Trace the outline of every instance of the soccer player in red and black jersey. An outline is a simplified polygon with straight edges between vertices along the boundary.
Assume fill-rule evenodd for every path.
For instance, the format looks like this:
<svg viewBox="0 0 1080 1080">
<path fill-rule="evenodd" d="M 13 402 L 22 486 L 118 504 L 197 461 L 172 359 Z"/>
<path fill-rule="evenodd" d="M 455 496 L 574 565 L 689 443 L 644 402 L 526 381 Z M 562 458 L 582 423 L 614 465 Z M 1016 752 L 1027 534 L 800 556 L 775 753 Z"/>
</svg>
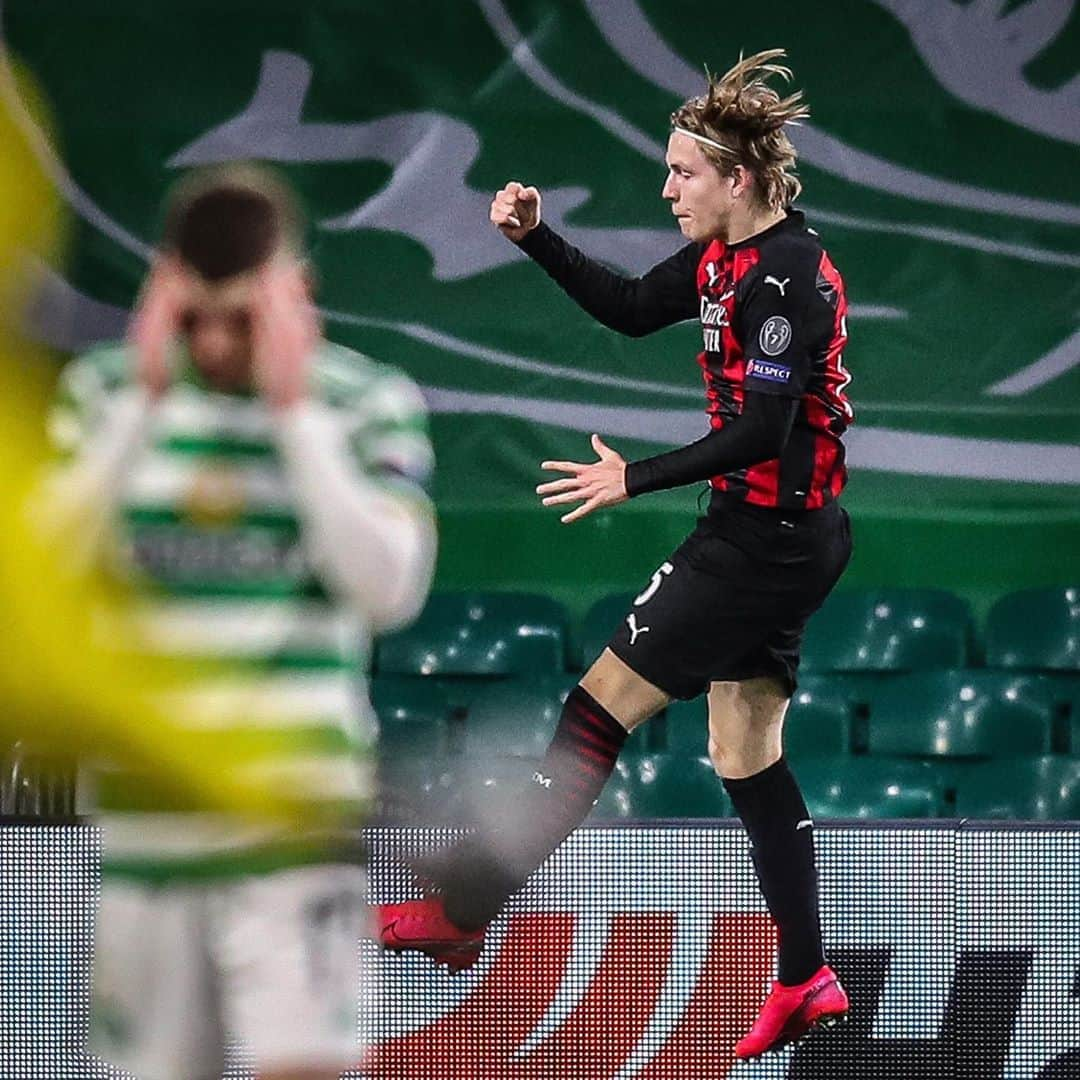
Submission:
<svg viewBox="0 0 1080 1080">
<path fill-rule="evenodd" d="M 817 235 L 791 205 L 801 188 L 791 171 L 797 155 L 783 128 L 808 114 L 800 93 L 782 98 L 768 81 L 791 73 L 777 64 L 782 49 L 746 58 L 673 113 L 663 194 L 689 243 L 639 279 L 626 279 L 585 256 L 541 222 L 541 193 L 514 181 L 495 195 L 490 219 L 592 316 L 618 332 L 639 337 L 688 318 L 699 318 L 704 340 L 700 355 L 710 432 L 689 446 L 629 464 L 594 434 L 595 462 L 545 462 L 543 468 L 567 474 L 537 487 L 545 506 L 578 504 L 561 518 L 565 523 L 649 492 L 708 480 L 712 489 L 709 509 L 689 538 L 662 563 L 605 649 L 569 696 L 551 746 L 513 820 L 487 829 L 421 867 L 438 888 L 427 900 L 384 908 L 383 943 L 391 948 L 419 948 L 460 968 L 478 956 L 486 922 L 587 814 L 609 776 L 627 733 L 675 699 L 708 695 L 709 754 L 748 833 L 759 884 L 779 932 L 778 976 L 755 1025 L 736 1047 L 738 1057 L 754 1057 L 843 1018 L 848 1000 L 823 954 L 811 817 L 782 753 L 782 723 L 795 684 L 803 629 L 842 574 L 852 551 L 848 518 L 837 501 L 846 480 L 842 435 L 853 417 L 845 392 L 846 297 L 842 280 Z"/>
</svg>

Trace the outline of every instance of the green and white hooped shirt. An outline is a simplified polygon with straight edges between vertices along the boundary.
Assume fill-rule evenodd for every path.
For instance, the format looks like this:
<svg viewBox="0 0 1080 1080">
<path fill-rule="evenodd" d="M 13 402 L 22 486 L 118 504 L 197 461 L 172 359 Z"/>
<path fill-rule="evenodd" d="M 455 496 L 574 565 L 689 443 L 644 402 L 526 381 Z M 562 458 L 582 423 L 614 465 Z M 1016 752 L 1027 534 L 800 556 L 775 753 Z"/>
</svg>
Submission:
<svg viewBox="0 0 1080 1080">
<path fill-rule="evenodd" d="M 215 393 L 186 362 L 183 376 L 154 409 L 138 447 L 117 467 L 114 562 L 138 587 L 141 620 L 151 647 L 169 655 L 211 661 L 195 683 L 169 702 L 170 716 L 197 725 L 208 755 L 219 737 L 244 748 L 245 770 L 291 795 L 340 807 L 345 818 L 357 816 L 370 792 L 370 761 L 377 732 L 366 689 L 373 627 L 360 605 L 343 597 L 319 564 L 270 412 L 256 396 Z M 284 844 L 275 831 L 172 802 L 153 778 L 105 768 L 97 774 L 96 800 L 104 830 L 106 869 L 150 879 L 241 873 L 322 857 L 317 844 Z M 312 362 L 310 396 L 335 423 L 346 464 L 365 480 L 429 516 L 432 512 L 425 491 L 433 461 L 423 401 L 415 384 L 400 372 L 346 348 L 323 342 Z M 60 394 L 50 420 L 50 437 L 61 454 L 74 458 L 93 440 L 104 440 L 116 405 L 136 393 L 126 346 L 100 348 L 72 362 L 61 375 Z"/>
</svg>

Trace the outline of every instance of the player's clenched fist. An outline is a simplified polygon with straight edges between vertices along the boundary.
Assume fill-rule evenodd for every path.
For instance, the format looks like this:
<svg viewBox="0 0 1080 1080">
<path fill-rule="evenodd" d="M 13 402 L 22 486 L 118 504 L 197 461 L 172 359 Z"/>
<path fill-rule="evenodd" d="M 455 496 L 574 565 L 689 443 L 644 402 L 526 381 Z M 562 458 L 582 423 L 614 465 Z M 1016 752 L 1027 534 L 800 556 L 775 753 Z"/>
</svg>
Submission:
<svg viewBox="0 0 1080 1080">
<path fill-rule="evenodd" d="M 495 194 L 490 211 L 490 219 L 508 239 L 516 243 L 520 241 L 528 232 L 539 224 L 541 216 L 541 196 L 537 188 L 523 185 L 516 181 L 511 181 Z"/>
</svg>

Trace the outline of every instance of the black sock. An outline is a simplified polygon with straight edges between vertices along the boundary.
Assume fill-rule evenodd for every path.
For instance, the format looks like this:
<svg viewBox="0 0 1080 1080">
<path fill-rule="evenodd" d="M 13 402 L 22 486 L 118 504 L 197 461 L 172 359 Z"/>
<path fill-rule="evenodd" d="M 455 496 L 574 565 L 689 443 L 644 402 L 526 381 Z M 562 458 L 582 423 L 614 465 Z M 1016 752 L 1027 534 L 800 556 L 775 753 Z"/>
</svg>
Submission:
<svg viewBox="0 0 1080 1080">
<path fill-rule="evenodd" d="M 568 696 L 556 731 L 543 761 L 507 819 L 483 829 L 429 865 L 440 867 L 428 874 L 442 890 L 447 917 L 462 930 L 477 929 L 491 920 L 507 900 L 587 816 L 611 774 L 628 732 L 579 685 Z"/>
<path fill-rule="evenodd" d="M 782 756 L 777 762 L 755 775 L 741 779 L 724 779 L 723 783 L 751 840 L 751 854 L 762 892 L 779 932 L 778 979 L 784 985 L 795 985 L 807 981 L 824 963 L 820 924 L 818 885 L 812 829 L 810 816 L 796 781 Z"/>
</svg>

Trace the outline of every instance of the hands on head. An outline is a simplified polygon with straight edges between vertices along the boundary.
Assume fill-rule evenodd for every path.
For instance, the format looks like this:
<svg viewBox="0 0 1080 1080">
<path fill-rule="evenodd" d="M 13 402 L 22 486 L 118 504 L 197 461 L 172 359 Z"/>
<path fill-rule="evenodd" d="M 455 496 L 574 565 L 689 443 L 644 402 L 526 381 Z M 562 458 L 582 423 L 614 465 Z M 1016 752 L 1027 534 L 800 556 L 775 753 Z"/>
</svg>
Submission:
<svg viewBox="0 0 1080 1080">
<path fill-rule="evenodd" d="M 171 353 L 173 341 L 185 331 L 184 320 L 191 315 L 197 319 L 215 319 L 212 296 L 218 290 L 230 290 L 230 307 L 242 306 L 248 316 L 241 330 L 227 325 L 224 332 L 234 336 L 230 347 L 242 361 L 242 377 L 249 379 L 272 408 L 286 408 L 305 398 L 311 357 L 322 331 L 316 310 L 312 303 L 303 264 L 294 259 L 278 258 L 249 274 L 219 286 L 210 286 L 172 256 L 164 254 L 154 262 L 134 313 L 129 334 L 138 381 L 155 401 L 162 396 L 175 379 Z M 194 362 L 199 363 L 198 349 L 189 341 Z"/>
<path fill-rule="evenodd" d="M 134 313 L 129 334 L 138 381 L 154 401 L 160 398 L 174 382 L 172 342 L 186 331 L 193 360 L 200 363 L 191 326 L 181 325 L 189 320 L 202 326 L 215 315 L 202 309 L 207 297 L 241 285 L 247 316 L 243 331 L 227 328 L 228 339 L 224 347 L 218 333 L 214 351 L 220 355 L 214 363 L 203 357 L 211 383 L 222 382 L 228 388 L 251 381 L 271 407 L 285 408 L 304 398 L 311 353 L 321 333 L 316 310 L 311 303 L 301 262 L 279 257 L 253 273 L 220 284 L 204 282 L 173 254 L 163 253 L 154 261 Z M 512 180 L 496 194 L 491 207 L 491 220 L 510 240 L 519 241 L 540 222 L 541 196 L 537 189 Z"/>
<path fill-rule="evenodd" d="M 538 225 L 541 219 L 541 195 L 537 188 L 523 185 L 516 181 L 510 181 L 494 195 L 490 211 L 490 220 L 507 238 L 516 243 L 523 239 L 526 234 Z"/>
</svg>

